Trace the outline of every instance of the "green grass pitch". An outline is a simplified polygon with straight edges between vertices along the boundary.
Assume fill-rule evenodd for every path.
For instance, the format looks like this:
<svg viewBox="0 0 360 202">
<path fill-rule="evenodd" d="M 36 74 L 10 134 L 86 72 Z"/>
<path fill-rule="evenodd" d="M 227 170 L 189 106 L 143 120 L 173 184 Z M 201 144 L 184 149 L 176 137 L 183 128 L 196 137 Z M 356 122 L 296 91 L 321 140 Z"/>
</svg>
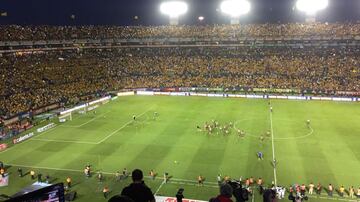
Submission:
<svg viewBox="0 0 360 202">
<path fill-rule="evenodd" d="M 0 188 L 0 192 L 9 195 L 32 183 L 30 176 L 18 177 L 16 170 L 20 165 L 25 172 L 32 169 L 45 175 L 49 174 L 54 182 L 65 182 L 66 176 L 71 176 L 75 185 L 72 189 L 78 192 L 78 201 L 105 201 L 101 193 L 102 188 L 106 185 L 110 187 L 112 195 L 119 193 L 123 187 L 130 183 L 130 179 L 115 182 L 113 173 L 120 171 L 125 167 L 130 171 L 135 168 L 141 168 L 146 176 L 152 168 L 159 174 L 156 180 L 145 178 L 146 182 L 157 195 L 174 196 L 178 187 L 183 187 L 185 198 L 207 200 L 218 193 L 216 178 L 217 174 L 227 175 L 234 179 L 250 177 L 262 177 L 267 185 L 274 180 L 274 170 L 272 164 L 273 148 L 277 162 L 276 171 L 277 183 L 286 187 L 295 183 L 321 183 L 326 187 L 330 182 L 338 188 L 341 184 L 347 188 L 352 185 L 357 189 L 360 185 L 360 108 L 358 103 L 336 102 L 271 100 L 274 111 L 271 116 L 267 100 L 255 99 L 235 99 L 195 97 L 169 97 L 132 96 L 122 97 L 98 108 L 96 114 L 90 113 L 74 116 L 73 121 L 69 121 L 0 153 L 0 159 L 7 164 L 13 165 L 10 169 L 10 183 L 8 187 Z M 202 126 L 213 119 L 225 124 L 233 121 L 234 127 L 246 131 L 245 138 L 238 138 L 234 128 L 229 136 L 217 135 L 209 135 L 196 129 L 197 125 Z M 99 183 L 94 176 L 88 179 L 83 176 L 83 168 L 89 162 L 95 170 L 100 170 L 106 174 L 105 182 Z M 173 177 L 168 184 L 162 185 L 162 174 L 167 171 Z M 197 187 L 196 180 L 199 173 L 205 177 L 205 186 Z M 268 131 L 273 131 L 272 135 L 261 142 L 258 137 Z M 263 151 L 265 160 L 259 161 L 256 157 L 257 151 Z M 320 198 L 311 198 L 310 201 L 328 201 L 324 195 Z M 307 119 L 311 119 L 311 129 L 306 126 Z M 152 119 L 155 111 L 160 115 L 156 120 Z M 137 114 L 137 122 L 132 121 L 133 114 Z M 254 201 L 261 201 L 259 195 L 255 195 Z"/>
</svg>

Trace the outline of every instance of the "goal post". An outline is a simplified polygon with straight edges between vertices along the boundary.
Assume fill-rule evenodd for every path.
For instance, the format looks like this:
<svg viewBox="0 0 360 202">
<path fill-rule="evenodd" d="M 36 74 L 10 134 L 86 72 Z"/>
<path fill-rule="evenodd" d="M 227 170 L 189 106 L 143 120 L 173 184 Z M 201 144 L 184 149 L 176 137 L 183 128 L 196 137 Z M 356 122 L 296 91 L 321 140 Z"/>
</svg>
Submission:
<svg viewBox="0 0 360 202">
<path fill-rule="evenodd" d="M 67 113 L 63 114 L 58 117 L 60 123 L 63 123 L 67 121 L 72 121 L 72 112 Z"/>
</svg>

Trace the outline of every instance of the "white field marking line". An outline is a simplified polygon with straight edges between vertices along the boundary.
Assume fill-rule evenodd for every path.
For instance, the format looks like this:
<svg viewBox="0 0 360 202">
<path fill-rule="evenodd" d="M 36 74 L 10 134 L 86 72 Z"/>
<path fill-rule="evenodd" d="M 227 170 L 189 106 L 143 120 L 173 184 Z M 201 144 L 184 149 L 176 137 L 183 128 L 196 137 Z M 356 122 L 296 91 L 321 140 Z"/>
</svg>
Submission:
<svg viewBox="0 0 360 202">
<path fill-rule="evenodd" d="M 53 142 L 68 143 L 85 144 L 90 144 L 95 145 L 100 144 L 122 129 L 126 127 L 128 125 L 134 121 L 131 120 L 116 130 L 111 133 L 103 139 L 98 142 L 93 142 L 81 141 L 63 140 L 45 139 L 37 138 L 35 138 L 39 136 L 39 135 L 34 138 L 28 140 L 34 141 L 38 141 Z M 150 107 L 150 109 L 137 116 L 138 117 L 140 117 L 152 109 Z M 48 132 L 47 130 L 46 132 Z"/>
<path fill-rule="evenodd" d="M 253 192 L 252 197 L 252 202 L 256 201 L 255 200 L 255 192 Z"/>
<path fill-rule="evenodd" d="M 163 181 L 155 192 L 154 194 L 156 197 L 157 194 L 165 183 L 165 181 Z"/>
<path fill-rule="evenodd" d="M 107 112 L 102 114 L 101 114 L 84 123 L 79 125 L 70 126 L 64 125 L 59 125 L 59 126 L 67 128 L 79 128 L 99 118 L 102 117 L 107 114 L 111 112 Z"/>
<path fill-rule="evenodd" d="M 77 141 L 63 140 L 56 140 L 46 139 L 34 138 L 32 139 L 28 139 L 31 141 L 36 141 L 51 142 L 69 143 L 85 144 L 90 144 L 95 145 L 99 143 L 94 142 L 81 141 Z"/>
<path fill-rule="evenodd" d="M 307 134 L 302 136 L 294 137 L 290 137 L 278 138 L 274 138 L 275 141 L 288 140 L 298 139 L 302 139 L 308 137 L 312 135 L 314 131 L 312 127 L 310 125 L 310 132 Z M 255 120 L 253 119 L 241 119 L 243 120 L 238 120 L 234 122 L 234 126 L 232 127 L 236 130 L 239 130 L 236 125 L 240 122 L 248 120 Z M 252 135 L 251 133 L 247 133 L 246 136 L 247 137 L 259 138 L 259 136 Z"/>
<path fill-rule="evenodd" d="M 275 138 L 275 140 L 287 140 L 298 139 L 302 139 L 307 137 L 313 134 L 314 131 L 312 127 L 310 126 L 309 125 L 310 130 L 311 131 L 307 134 L 303 136 L 295 137 L 289 137 L 279 138 Z"/>
<path fill-rule="evenodd" d="M 134 121 L 132 120 L 126 123 L 122 126 L 108 135 L 104 138 L 98 142 L 96 143 L 99 144 L 100 144 L 105 141 L 113 135 L 121 130 Z M 150 108 L 144 112 L 138 115 L 136 115 L 136 117 L 140 117 L 147 113 L 148 112 L 152 109 L 152 107 Z"/>
<path fill-rule="evenodd" d="M 275 158 L 275 149 L 274 138 L 273 123 L 272 114 L 272 110 L 270 110 L 270 126 L 271 130 L 272 150 L 273 162 L 274 166 L 273 164 L 274 176 L 274 182 L 276 188 L 277 185 L 277 178 Z M 271 107 L 271 102 L 270 105 Z"/>
</svg>

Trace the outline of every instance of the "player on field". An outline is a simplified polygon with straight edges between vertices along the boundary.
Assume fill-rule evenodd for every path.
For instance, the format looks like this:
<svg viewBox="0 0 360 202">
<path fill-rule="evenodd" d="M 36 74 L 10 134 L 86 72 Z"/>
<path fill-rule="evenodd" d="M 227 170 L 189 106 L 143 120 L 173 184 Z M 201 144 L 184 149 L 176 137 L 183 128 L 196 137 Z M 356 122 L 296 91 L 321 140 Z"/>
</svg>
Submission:
<svg viewBox="0 0 360 202">
<path fill-rule="evenodd" d="M 273 160 L 273 164 L 274 168 L 276 168 L 277 162 L 278 161 L 274 158 Z"/>
<path fill-rule="evenodd" d="M 203 186 L 203 181 L 204 179 L 201 174 L 198 176 L 198 184 L 199 186 Z"/>
<path fill-rule="evenodd" d="M 250 186 L 250 181 L 248 177 L 245 181 L 245 186 L 248 187 Z"/>
<path fill-rule="evenodd" d="M 306 123 L 309 128 L 310 126 L 311 121 L 309 120 L 307 120 Z"/>
<path fill-rule="evenodd" d="M 254 178 L 251 176 L 249 179 L 250 186 L 251 184 L 252 186 L 254 182 Z"/>
<path fill-rule="evenodd" d="M 270 112 L 273 112 L 273 107 L 271 106 L 270 108 Z"/>
<path fill-rule="evenodd" d="M 302 196 L 304 196 L 306 191 L 306 187 L 305 184 L 302 184 L 300 187 L 300 192 Z"/>
<path fill-rule="evenodd" d="M 133 119 L 135 122 L 136 118 L 136 115 L 133 115 Z"/>
<path fill-rule="evenodd" d="M 152 169 L 149 174 L 151 175 L 149 176 L 153 179 L 151 180 L 155 180 L 156 173 L 155 175 L 155 173 Z"/>
<path fill-rule="evenodd" d="M 100 183 L 101 181 L 102 183 L 103 177 L 103 176 L 101 172 L 98 172 L 98 176 L 97 177 Z"/>
<path fill-rule="evenodd" d="M 322 186 L 319 182 L 316 188 L 316 191 L 318 195 L 320 195 L 322 190 Z"/>
<path fill-rule="evenodd" d="M 123 178 L 124 179 L 126 179 L 128 177 L 128 173 L 127 168 L 124 168 L 122 172 Z"/>
<path fill-rule="evenodd" d="M 30 173 L 31 178 L 32 180 L 35 179 L 35 171 L 31 170 Z"/>
<path fill-rule="evenodd" d="M 116 181 L 120 181 L 121 177 L 121 175 L 119 171 L 116 171 L 115 176 Z"/>
<path fill-rule="evenodd" d="M 68 189 L 69 188 L 71 188 L 71 184 L 72 180 L 70 177 L 67 177 L 66 181 Z"/>
<path fill-rule="evenodd" d="M 354 193 L 355 191 L 353 186 L 352 185 L 349 189 L 349 196 L 350 198 L 354 198 Z"/>
<path fill-rule="evenodd" d="M 341 197 L 344 197 L 345 190 L 344 186 L 341 186 L 339 189 L 339 193 Z"/>
<path fill-rule="evenodd" d="M 166 171 L 164 174 L 164 183 L 167 183 L 169 178 L 168 174 L 169 175 Z"/>
<path fill-rule="evenodd" d="M 261 135 L 259 139 L 262 143 L 264 140 L 264 136 Z"/>
<path fill-rule="evenodd" d="M 23 174 L 22 168 L 18 168 L 18 174 L 20 178 L 21 176 L 22 178 Z"/>
<path fill-rule="evenodd" d="M 226 183 L 230 181 L 230 177 L 226 175 L 224 178 L 224 180 Z"/>
<path fill-rule="evenodd" d="M 330 184 L 328 186 L 328 194 L 331 198 L 333 195 L 333 186 L 334 185 Z"/>
<path fill-rule="evenodd" d="M 315 185 L 311 182 L 309 185 L 309 194 L 311 194 L 312 196 L 313 192 Z"/>
<path fill-rule="evenodd" d="M 257 154 L 258 160 L 263 160 L 263 154 L 260 150 Z"/>
<path fill-rule="evenodd" d="M 221 175 L 219 174 L 218 173 L 217 180 L 219 187 L 222 183 Z"/>
</svg>

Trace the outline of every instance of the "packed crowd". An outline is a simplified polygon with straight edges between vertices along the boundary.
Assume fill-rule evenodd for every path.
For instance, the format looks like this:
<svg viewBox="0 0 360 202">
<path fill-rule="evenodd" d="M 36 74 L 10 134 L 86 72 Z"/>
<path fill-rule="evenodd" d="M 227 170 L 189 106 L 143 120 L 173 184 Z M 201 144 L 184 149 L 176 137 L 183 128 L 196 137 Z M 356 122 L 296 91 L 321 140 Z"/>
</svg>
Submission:
<svg viewBox="0 0 360 202">
<path fill-rule="evenodd" d="M 0 60 L 0 65 L 2 69 L 0 73 L 0 114 L 13 114 L 53 103 L 77 103 L 97 94 L 127 88 L 189 87 L 231 87 L 242 86 L 257 88 L 303 89 L 329 91 L 360 91 L 360 63 L 358 59 L 360 55 L 359 47 L 349 48 L 304 48 L 300 49 L 272 47 L 264 48 L 239 48 L 201 47 L 197 48 L 134 48 L 67 50 L 43 52 L 39 51 L 31 54 L 20 53 L 12 54 L 3 54 Z"/>
<path fill-rule="evenodd" d="M 290 23 L 288 24 L 255 24 L 233 25 L 190 26 L 128 26 L 125 27 L 111 26 L 25 26 L 12 25 L 6 26 L 0 26 L 0 41 L 37 40 L 50 40 L 75 39 L 96 39 L 119 38 L 125 39 L 142 38 L 210 38 L 214 37 L 225 38 L 250 37 L 262 37 L 269 36 L 276 37 L 307 36 L 314 37 L 318 36 L 339 37 L 360 36 L 360 23 L 305 23 Z"/>
</svg>

